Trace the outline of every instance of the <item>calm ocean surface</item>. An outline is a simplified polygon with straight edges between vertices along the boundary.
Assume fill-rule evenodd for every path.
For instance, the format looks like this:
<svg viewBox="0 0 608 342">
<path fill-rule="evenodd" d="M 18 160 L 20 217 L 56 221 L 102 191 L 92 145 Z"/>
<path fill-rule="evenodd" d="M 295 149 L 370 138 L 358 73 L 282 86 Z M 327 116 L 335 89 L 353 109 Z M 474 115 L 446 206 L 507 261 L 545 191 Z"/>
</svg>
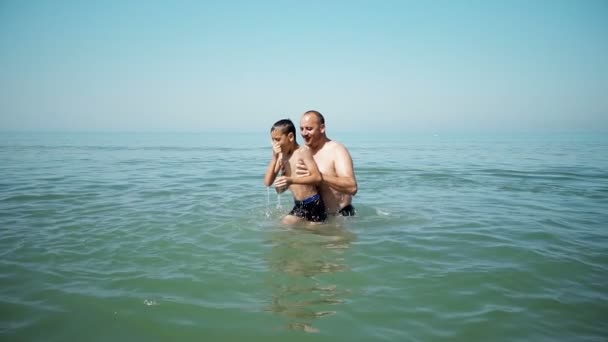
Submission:
<svg viewBox="0 0 608 342">
<path fill-rule="evenodd" d="M 354 202 L 360 216 L 333 221 L 318 232 L 280 227 L 279 220 L 293 205 L 290 193 L 279 196 L 263 186 L 263 175 L 271 153 L 267 131 L 256 134 L 183 133 L 0 133 L 0 340 L 5 341 L 471 341 L 606 341 L 608 335 L 608 137 L 601 135 L 487 135 L 329 134 L 348 146 L 353 157 L 360 190 Z"/>
</svg>

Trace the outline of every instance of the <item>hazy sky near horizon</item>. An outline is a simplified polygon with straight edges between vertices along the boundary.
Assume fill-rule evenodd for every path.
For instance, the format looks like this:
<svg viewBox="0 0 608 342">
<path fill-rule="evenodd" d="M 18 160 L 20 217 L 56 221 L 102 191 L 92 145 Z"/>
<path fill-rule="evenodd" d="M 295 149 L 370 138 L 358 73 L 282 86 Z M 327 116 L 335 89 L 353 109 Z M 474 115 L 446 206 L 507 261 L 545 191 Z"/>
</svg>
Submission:
<svg viewBox="0 0 608 342">
<path fill-rule="evenodd" d="M 505 1 L 308 1 L 30 1 L 5 0 L 0 3 L 0 130 L 87 130 L 144 131 L 267 130 L 276 120 L 287 117 L 297 122 L 304 111 L 315 108 L 325 114 L 329 130 L 354 131 L 527 131 L 608 130 L 608 2 L 603 0 Z"/>
</svg>

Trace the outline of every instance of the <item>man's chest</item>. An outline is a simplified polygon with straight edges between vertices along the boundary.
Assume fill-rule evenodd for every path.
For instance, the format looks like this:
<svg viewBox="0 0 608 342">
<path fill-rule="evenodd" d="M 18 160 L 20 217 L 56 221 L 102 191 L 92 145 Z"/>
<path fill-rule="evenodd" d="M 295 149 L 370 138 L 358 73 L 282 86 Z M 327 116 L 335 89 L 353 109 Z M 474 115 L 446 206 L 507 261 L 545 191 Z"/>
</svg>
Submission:
<svg viewBox="0 0 608 342">
<path fill-rule="evenodd" d="M 314 155 L 314 159 L 318 167 L 320 172 L 326 174 L 330 174 L 334 175 L 335 173 L 335 165 L 333 157 L 330 153 L 319 151 L 318 153 Z"/>
</svg>

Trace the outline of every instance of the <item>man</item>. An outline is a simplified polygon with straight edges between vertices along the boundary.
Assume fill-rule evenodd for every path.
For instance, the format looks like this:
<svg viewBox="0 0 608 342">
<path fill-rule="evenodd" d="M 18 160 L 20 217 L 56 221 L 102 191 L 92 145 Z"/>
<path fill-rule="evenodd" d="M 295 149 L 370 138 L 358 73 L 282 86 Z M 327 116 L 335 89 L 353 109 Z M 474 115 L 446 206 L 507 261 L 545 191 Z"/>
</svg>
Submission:
<svg viewBox="0 0 608 342">
<path fill-rule="evenodd" d="M 347 216 L 351 216 L 355 215 L 355 210 L 352 204 L 352 197 L 357 193 L 358 189 L 357 182 L 355 176 L 352 158 L 346 147 L 342 144 L 336 141 L 329 139 L 326 134 L 325 121 L 323 115 L 317 111 L 311 110 L 304 113 L 300 122 L 300 131 L 306 145 L 310 148 L 314 159 L 322 176 L 322 181 L 319 187 L 320 192 L 327 209 L 328 214 Z M 306 166 L 303 162 L 298 162 L 296 171 L 296 175 L 301 176 L 305 176 L 310 175 Z"/>
</svg>

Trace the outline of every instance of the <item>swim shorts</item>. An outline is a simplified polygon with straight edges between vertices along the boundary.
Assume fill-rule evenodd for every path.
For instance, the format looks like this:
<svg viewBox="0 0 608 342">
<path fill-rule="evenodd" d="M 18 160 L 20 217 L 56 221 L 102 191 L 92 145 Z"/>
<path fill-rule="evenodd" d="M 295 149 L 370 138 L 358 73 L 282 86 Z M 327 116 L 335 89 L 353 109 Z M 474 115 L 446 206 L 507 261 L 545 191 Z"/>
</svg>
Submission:
<svg viewBox="0 0 608 342">
<path fill-rule="evenodd" d="M 327 218 L 327 214 L 324 202 L 319 194 L 316 194 L 302 201 L 294 200 L 294 208 L 290 211 L 289 215 L 293 215 L 299 217 L 304 218 L 309 221 L 314 222 L 324 222 Z"/>
<path fill-rule="evenodd" d="M 355 216 L 356 212 L 355 208 L 350 204 L 338 211 L 338 215 L 343 216 Z"/>
</svg>

